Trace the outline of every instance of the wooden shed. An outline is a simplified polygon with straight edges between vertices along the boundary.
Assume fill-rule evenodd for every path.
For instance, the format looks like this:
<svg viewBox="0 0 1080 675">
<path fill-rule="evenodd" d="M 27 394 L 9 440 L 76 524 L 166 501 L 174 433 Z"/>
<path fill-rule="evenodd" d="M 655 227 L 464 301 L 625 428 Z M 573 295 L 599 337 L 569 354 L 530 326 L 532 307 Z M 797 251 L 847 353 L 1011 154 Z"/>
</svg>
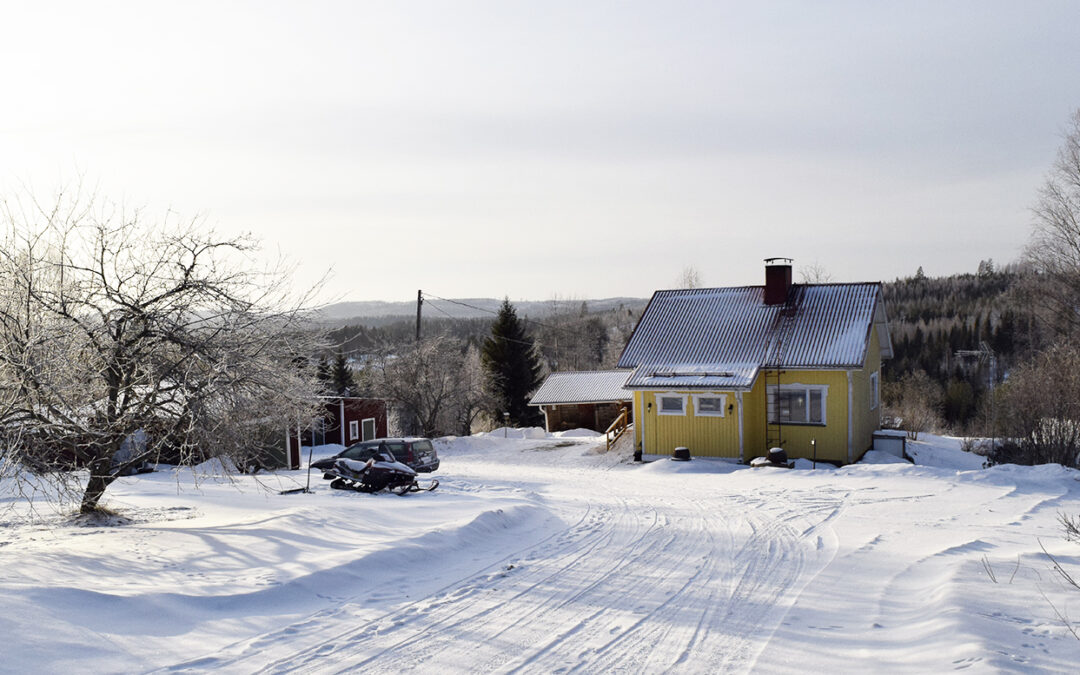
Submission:
<svg viewBox="0 0 1080 675">
<path fill-rule="evenodd" d="M 552 373 L 532 398 L 529 405 L 538 406 L 544 414 L 547 432 L 553 432 L 581 428 L 604 432 L 619 415 L 624 407 L 632 412 L 632 392 L 623 389 L 630 372 L 626 370 L 610 371 L 573 371 Z"/>
</svg>

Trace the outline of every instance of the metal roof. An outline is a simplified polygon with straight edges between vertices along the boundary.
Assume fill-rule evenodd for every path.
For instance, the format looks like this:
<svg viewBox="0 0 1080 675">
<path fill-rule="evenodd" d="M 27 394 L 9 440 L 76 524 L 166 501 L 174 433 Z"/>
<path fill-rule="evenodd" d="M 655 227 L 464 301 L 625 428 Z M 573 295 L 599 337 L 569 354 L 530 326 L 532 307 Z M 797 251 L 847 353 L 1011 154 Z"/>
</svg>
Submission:
<svg viewBox="0 0 1080 675">
<path fill-rule="evenodd" d="M 685 364 L 705 365 L 722 370 L 736 370 L 744 364 L 765 365 L 778 347 L 777 332 L 783 308 L 790 307 L 794 313 L 790 331 L 782 347 L 782 365 L 786 368 L 858 368 L 864 363 L 871 329 L 875 322 L 884 323 L 884 313 L 880 305 L 880 283 L 855 283 L 846 284 L 792 285 L 788 304 L 765 305 L 763 286 L 658 291 L 653 296 L 619 361 L 618 367 L 638 369 L 632 381 L 637 382 L 646 370 Z"/>
<path fill-rule="evenodd" d="M 530 405 L 614 402 L 629 400 L 631 393 L 623 388 L 630 374 L 628 370 L 613 370 L 611 371 L 572 371 L 551 373 L 530 401 Z"/>
</svg>

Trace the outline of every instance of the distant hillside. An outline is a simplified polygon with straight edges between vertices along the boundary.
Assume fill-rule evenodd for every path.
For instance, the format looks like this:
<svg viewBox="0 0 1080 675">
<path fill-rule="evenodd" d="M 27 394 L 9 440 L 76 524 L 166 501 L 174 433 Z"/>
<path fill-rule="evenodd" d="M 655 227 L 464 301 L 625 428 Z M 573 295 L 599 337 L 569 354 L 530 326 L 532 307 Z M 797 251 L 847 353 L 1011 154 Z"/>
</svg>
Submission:
<svg viewBox="0 0 1080 675">
<path fill-rule="evenodd" d="M 380 326 L 411 318 L 415 321 L 416 301 L 393 302 L 379 301 L 355 301 L 331 304 L 320 309 L 318 316 L 322 322 L 333 325 L 357 325 Z M 618 308 L 637 309 L 644 307 L 648 299 L 620 297 L 591 300 L 511 301 L 519 315 L 540 319 L 546 316 L 565 312 L 569 306 L 586 303 L 589 312 L 602 312 Z M 423 311 L 424 317 L 464 319 L 491 317 L 497 312 L 503 300 L 492 298 L 471 298 L 444 300 L 425 296 Z"/>
</svg>

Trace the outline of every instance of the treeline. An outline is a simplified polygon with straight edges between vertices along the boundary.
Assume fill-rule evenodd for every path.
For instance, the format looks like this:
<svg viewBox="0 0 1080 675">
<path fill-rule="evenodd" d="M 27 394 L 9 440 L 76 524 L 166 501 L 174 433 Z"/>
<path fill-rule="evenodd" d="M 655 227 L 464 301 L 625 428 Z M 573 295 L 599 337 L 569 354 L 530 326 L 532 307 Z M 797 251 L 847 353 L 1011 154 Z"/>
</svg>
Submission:
<svg viewBox="0 0 1080 675">
<path fill-rule="evenodd" d="M 491 318 L 423 318 L 421 325 L 421 341 L 417 342 L 415 317 L 400 317 L 394 322 L 379 321 L 377 325 L 352 324 L 329 330 L 327 347 L 317 358 L 319 377 L 325 393 L 379 397 L 391 401 L 391 427 L 400 433 L 438 436 L 487 430 L 504 424 L 500 411 L 508 412 L 513 423 L 526 426 L 539 423 L 537 410 L 527 406 L 527 396 L 549 372 L 613 368 L 633 330 L 643 307 L 620 305 L 594 312 L 587 302 L 553 300 L 545 306 L 542 320 L 521 316 L 507 303 Z M 536 381 L 525 376 L 510 378 L 490 372 L 501 362 L 535 364 Z M 515 358 L 492 356 L 502 350 L 519 353 Z"/>
<path fill-rule="evenodd" d="M 613 368 L 634 328 L 644 305 L 621 304 L 612 308 L 593 312 L 587 301 L 569 300 L 551 300 L 542 319 L 520 318 L 536 343 L 536 348 L 546 372 Z M 324 356 L 329 359 L 340 353 L 355 361 L 364 361 L 368 357 L 397 350 L 415 341 L 416 325 L 414 317 L 399 317 L 387 322 L 387 317 L 378 317 L 367 323 L 345 325 L 328 331 L 329 350 Z M 490 332 L 494 315 L 489 318 L 422 317 L 421 337 L 437 337 L 459 343 L 463 350 L 469 345 L 478 345 Z"/>
<path fill-rule="evenodd" d="M 1016 264 L 996 268 L 992 260 L 981 261 L 977 272 L 943 277 L 926 277 L 920 266 L 914 275 L 883 284 L 883 292 L 889 316 L 894 358 L 883 365 L 883 379 L 887 391 L 904 379 L 923 372 L 935 390 L 929 394 L 944 423 L 960 431 L 978 431 L 974 427 L 984 426 L 985 400 L 991 387 L 1001 383 L 1010 370 L 1029 349 L 1034 328 L 1033 317 L 1021 308 L 1014 292 L 1023 273 Z"/>
</svg>

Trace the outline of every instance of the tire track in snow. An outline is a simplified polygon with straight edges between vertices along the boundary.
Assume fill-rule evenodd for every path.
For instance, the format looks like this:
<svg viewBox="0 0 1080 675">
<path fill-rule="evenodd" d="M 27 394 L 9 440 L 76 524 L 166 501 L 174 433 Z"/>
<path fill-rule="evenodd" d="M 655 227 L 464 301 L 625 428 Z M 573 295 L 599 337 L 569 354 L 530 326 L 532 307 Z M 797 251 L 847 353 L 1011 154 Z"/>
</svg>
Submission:
<svg viewBox="0 0 1080 675">
<path fill-rule="evenodd" d="M 463 601 L 478 589 L 456 578 L 427 596 L 387 611 L 381 611 L 373 617 L 360 596 L 341 600 L 339 605 L 315 613 L 277 630 L 235 643 L 215 654 L 159 669 L 153 672 L 183 672 L 193 670 L 202 671 L 209 668 L 230 670 L 247 663 L 242 672 L 264 671 L 274 668 L 274 664 L 304 657 L 321 658 L 336 641 L 357 633 L 356 622 L 361 622 L 376 634 L 379 627 L 392 619 L 395 615 L 431 604 L 433 598 Z M 601 517 L 587 504 L 577 521 L 562 530 L 514 551 L 485 566 L 485 570 L 491 570 L 555 541 L 562 541 L 584 536 Z M 289 644 L 289 655 L 276 659 L 266 655 L 280 649 L 281 644 Z M 496 577 L 499 573 L 483 572 L 467 579 L 471 580 Z M 297 642 L 315 644 L 297 649 Z M 343 624 L 351 627 L 341 632 L 336 628 Z"/>
<path fill-rule="evenodd" d="M 848 494 L 803 495 L 792 505 L 777 493 L 761 492 L 753 497 L 662 493 L 627 497 L 583 491 L 579 499 L 581 518 L 572 526 L 504 558 L 497 569 L 452 582 L 435 593 L 374 617 L 346 608 L 314 615 L 289 627 L 238 645 L 229 657 L 189 662 L 186 667 L 272 672 L 315 672 L 441 670 L 449 672 L 652 672 L 683 668 L 712 671 L 749 670 L 807 579 L 807 557 L 822 558 L 820 530 L 840 514 Z M 263 650 L 281 639 L 292 652 L 282 657 L 282 648 Z"/>
<path fill-rule="evenodd" d="M 384 670 L 410 670 L 431 661 L 441 663 L 468 662 L 472 671 L 503 670 L 518 652 L 545 651 L 544 643 L 566 623 L 565 616 L 576 614 L 579 607 L 596 605 L 585 601 L 598 588 L 618 576 L 641 555 L 649 553 L 636 550 L 642 541 L 650 546 L 667 545 L 671 542 L 648 539 L 648 533 L 656 530 L 660 522 L 655 511 L 638 516 L 624 503 L 620 509 L 594 504 L 589 506 L 606 515 L 605 526 L 561 549 L 542 551 L 526 559 L 519 571 L 511 575 L 510 589 L 495 587 L 488 589 L 496 596 L 462 615 L 455 603 L 437 607 L 393 626 L 394 638 L 399 631 L 407 634 L 390 645 L 360 659 L 349 659 L 346 664 L 339 663 L 329 670 L 340 672 L 359 668 Z M 604 549 L 621 552 L 622 559 L 610 566 L 600 562 L 605 559 Z M 463 638 L 468 638 L 469 651 L 460 654 Z M 296 664 L 282 664 L 286 670 L 293 670 Z M 440 613 L 449 610 L 451 617 L 443 618 Z"/>
</svg>

